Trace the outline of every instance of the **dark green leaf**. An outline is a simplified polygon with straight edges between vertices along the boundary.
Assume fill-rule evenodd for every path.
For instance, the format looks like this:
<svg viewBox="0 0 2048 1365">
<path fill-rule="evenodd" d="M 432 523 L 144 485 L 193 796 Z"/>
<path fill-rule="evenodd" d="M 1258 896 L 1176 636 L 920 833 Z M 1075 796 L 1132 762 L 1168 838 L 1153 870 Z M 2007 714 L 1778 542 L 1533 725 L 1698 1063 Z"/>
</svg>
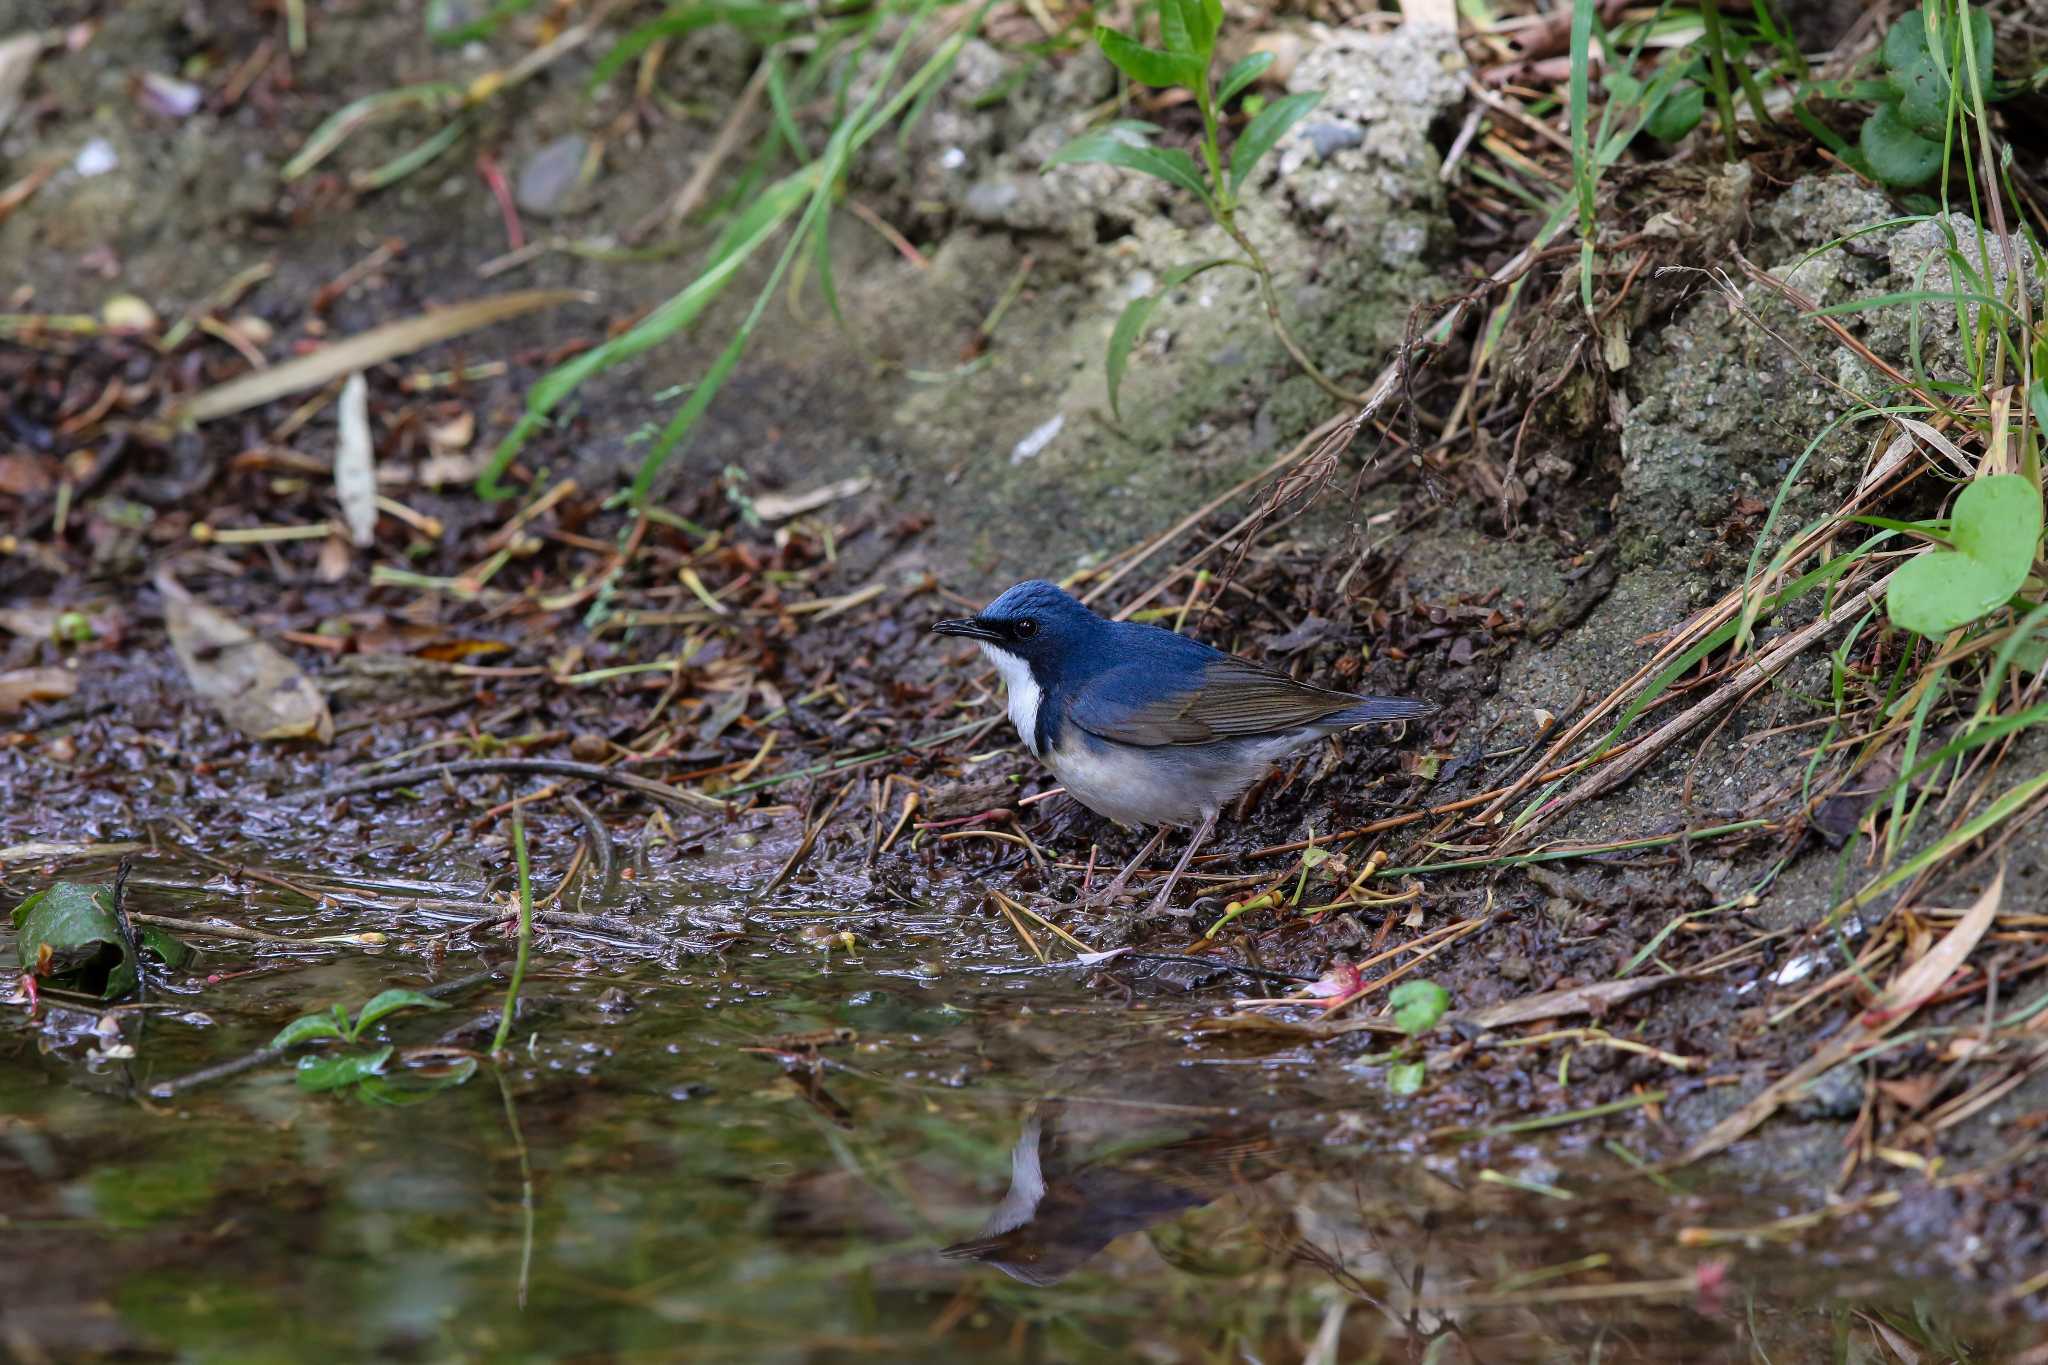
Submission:
<svg viewBox="0 0 2048 1365">
<path fill-rule="evenodd" d="M 1697 127 L 1703 116 L 1706 92 L 1700 85 L 1687 84 L 1677 88 L 1661 101 L 1645 120 L 1644 129 L 1657 140 L 1668 143 L 1677 142 Z"/>
<path fill-rule="evenodd" d="M 1450 997 L 1442 987 L 1429 980 L 1410 980 L 1395 987 L 1388 998 L 1396 1026 L 1409 1035 L 1417 1035 L 1434 1027 L 1448 1009 Z"/>
<path fill-rule="evenodd" d="M 2043 528 L 2041 491 L 2025 476 L 2009 474 L 1976 479 L 1957 496 L 1949 534 L 1953 549 L 1929 549 L 1896 570 L 1887 592 L 1887 607 L 1894 624 L 1935 639 L 1982 616 L 2006 602 L 2027 578 Z"/>
<path fill-rule="evenodd" d="M 1859 141 L 1860 148 L 1874 175 L 1885 184 L 1897 188 L 1910 188 L 1925 185 L 1939 172 L 1942 162 L 1942 144 L 1925 139 L 1906 124 L 1895 106 L 1885 104 L 1864 121 Z"/>
<path fill-rule="evenodd" d="M 296 1075 L 297 1084 L 304 1090 L 318 1092 L 343 1088 L 379 1074 L 394 1051 L 393 1045 L 386 1045 L 372 1052 L 354 1052 L 331 1056 L 309 1055 L 300 1059 Z"/>
<path fill-rule="evenodd" d="M 1322 92 L 1302 92 L 1280 98 L 1267 105 L 1243 130 L 1232 149 L 1229 175 L 1233 192 L 1240 188 L 1260 159 L 1266 155 L 1284 134 L 1311 111 L 1322 97 Z"/>
<path fill-rule="evenodd" d="M 357 1016 L 351 1034 L 352 1038 L 360 1038 L 364 1030 L 383 1018 L 406 1008 L 444 1009 L 449 1007 L 444 1002 L 415 990 L 394 988 L 379 993 L 363 1005 Z"/>
<path fill-rule="evenodd" d="M 1935 140 L 1943 135 L 1951 105 L 1956 102 L 1952 74 L 1961 74 L 1967 79 L 1969 57 L 1956 47 L 1954 19 L 1945 16 L 1937 31 L 1938 52 L 1929 48 L 1925 12 L 1910 12 L 1887 31 L 1883 58 L 1899 94 L 1897 105 L 1901 119 L 1918 134 Z M 1970 16 L 1971 39 L 1974 46 L 1979 96 L 1989 94 L 1992 71 L 1992 30 L 1987 16 L 1974 7 Z"/>
<path fill-rule="evenodd" d="M 196 950 L 161 927 L 151 925 L 141 927 L 136 931 L 140 946 L 153 953 L 169 967 L 175 969 L 184 967 L 196 954 Z"/>
<path fill-rule="evenodd" d="M 1191 156 L 1178 149 L 1163 149 L 1150 146 L 1144 139 L 1149 125 L 1125 121 L 1080 136 L 1066 144 L 1046 164 L 1048 168 L 1058 165 L 1092 163 L 1114 165 L 1148 174 L 1195 194 L 1207 204 L 1209 196 L 1200 171 Z"/>
<path fill-rule="evenodd" d="M 1274 62 L 1275 54 L 1271 52 L 1256 52 L 1235 63 L 1227 72 L 1219 88 L 1215 105 L 1220 109 L 1226 105 L 1241 91 L 1257 80 Z"/>
<path fill-rule="evenodd" d="M 1389 1093 L 1398 1096 L 1409 1096 L 1419 1092 L 1426 1077 L 1425 1063 L 1419 1061 L 1392 1065 L 1387 1070 L 1386 1083 Z"/>
<path fill-rule="evenodd" d="M 338 1023 L 332 1013 L 321 1013 L 302 1016 L 290 1022 L 274 1036 L 268 1046 L 274 1049 L 287 1049 L 306 1041 L 327 1038 L 346 1040 L 348 1036 L 345 1018 Z"/>
<path fill-rule="evenodd" d="M 1128 359 L 1152 313 L 1165 294 L 1205 271 L 1222 266 L 1246 264 L 1231 258 L 1217 258 L 1173 268 L 1167 272 L 1158 290 L 1133 300 L 1123 310 L 1112 332 L 1105 363 L 1108 391 L 1113 414 L 1120 419 L 1119 394 Z"/>
<path fill-rule="evenodd" d="M 131 947 L 125 941 L 112 910 L 111 885 L 59 882 L 23 900 L 11 913 L 17 932 L 17 950 L 23 971 L 58 980 L 102 999 L 114 999 L 134 989 L 138 972 Z"/>
<path fill-rule="evenodd" d="M 1199 79 L 1204 66 L 1201 60 L 1189 54 L 1164 52 L 1147 47 L 1107 26 L 1096 29 L 1096 42 L 1106 58 L 1129 78 L 1141 84 L 1162 88 L 1192 88 Z"/>
<path fill-rule="evenodd" d="M 2037 379 L 2029 386 L 2028 399 L 2038 430 L 2044 434 L 2048 434 L 2048 380 Z"/>
</svg>

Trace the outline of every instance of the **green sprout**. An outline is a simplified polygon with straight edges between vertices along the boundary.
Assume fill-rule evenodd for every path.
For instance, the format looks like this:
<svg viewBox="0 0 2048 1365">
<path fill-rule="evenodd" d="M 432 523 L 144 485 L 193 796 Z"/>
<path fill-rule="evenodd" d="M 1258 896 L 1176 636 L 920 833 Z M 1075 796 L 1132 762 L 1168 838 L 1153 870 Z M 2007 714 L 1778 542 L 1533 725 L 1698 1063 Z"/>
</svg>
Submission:
<svg viewBox="0 0 2048 1365">
<path fill-rule="evenodd" d="M 1210 78 L 1223 14 L 1220 0 L 1160 0 L 1160 47 L 1151 47 L 1108 25 L 1096 27 L 1095 42 L 1106 58 L 1131 80 L 1146 86 L 1190 91 L 1201 117 L 1200 160 L 1184 149 L 1154 145 L 1159 127 L 1141 120 L 1120 120 L 1076 137 L 1051 157 L 1044 169 L 1070 164 L 1107 164 L 1149 175 L 1194 196 L 1242 253 L 1179 265 L 1165 272 L 1160 289 L 1127 304 L 1112 333 L 1105 364 L 1111 408 L 1120 418 L 1119 392 L 1130 354 L 1156 306 L 1166 294 L 1209 270 L 1232 266 L 1250 271 L 1258 280 L 1271 326 L 1299 367 L 1330 395 L 1348 401 L 1353 397 L 1318 369 L 1287 328 L 1280 312 L 1271 269 L 1236 220 L 1243 189 L 1255 167 L 1322 98 L 1321 92 L 1301 92 L 1262 102 L 1233 142 L 1226 163 L 1220 140 L 1221 119 L 1231 103 L 1245 93 L 1274 60 L 1271 53 L 1255 53 L 1233 64 L 1218 83 Z"/>
</svg>

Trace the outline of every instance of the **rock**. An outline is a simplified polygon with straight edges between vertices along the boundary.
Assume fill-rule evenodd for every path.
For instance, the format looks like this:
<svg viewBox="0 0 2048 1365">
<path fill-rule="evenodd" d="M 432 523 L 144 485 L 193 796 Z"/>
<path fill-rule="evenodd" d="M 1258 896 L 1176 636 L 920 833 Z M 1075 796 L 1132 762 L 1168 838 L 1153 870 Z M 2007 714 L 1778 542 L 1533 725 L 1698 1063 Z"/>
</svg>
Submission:
<svg viewBox="0 0 2048 1365">
<path fill-rule="evenodd" d="M 1794 1116 L 1809 1121 L 1851 1119 L 1860 1112 L 1865 1088 L 1862 1070 L 1856 1062 L 1845 1062 L 1824 1073 L 1808 1086 L 1804 1094 L 1789 1103 L 1786 1110 Z"/>
<path fill-rule="evenodd" d="M 579 188 L 583 167 L 590 145 L 588 139 L 578 134 L 568 134 L 553 140 L 528 157 L 518 176 L 515 194 L 516 201 L 521 211 L 541 217 L 555 216 L 568 210 L 575 191 Z"/>
<path fill-rule="evenodd" d="M 1303 129 L 1303 134 L 1310 142 L 1319 160 L 1327 161 L 1339 151 L 1361 145 L 1365 136 L 1363 128 L 1349 123 L 1317 122 L 1308 124 Z"/>
</svg>

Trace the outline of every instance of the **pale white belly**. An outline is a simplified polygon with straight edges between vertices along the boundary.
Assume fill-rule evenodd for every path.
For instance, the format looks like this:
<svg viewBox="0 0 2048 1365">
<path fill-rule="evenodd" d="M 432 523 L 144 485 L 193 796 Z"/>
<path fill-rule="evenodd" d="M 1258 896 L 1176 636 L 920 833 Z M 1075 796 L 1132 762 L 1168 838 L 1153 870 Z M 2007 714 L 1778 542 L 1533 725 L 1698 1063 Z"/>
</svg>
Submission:
<svg viewBox="0 0 2048 1365">
<path fill-rule="evenodd" d="M 1277 758 L 1318 738 L 1313 732 L 1219 745 L 1140 749 L 1089 739 L 1070 731 L 1044 759 L 1067 791 L 1086 807 L 1120 824 L 1192 826 L 1219 809 L 1261 776 Z"/>
</svg>

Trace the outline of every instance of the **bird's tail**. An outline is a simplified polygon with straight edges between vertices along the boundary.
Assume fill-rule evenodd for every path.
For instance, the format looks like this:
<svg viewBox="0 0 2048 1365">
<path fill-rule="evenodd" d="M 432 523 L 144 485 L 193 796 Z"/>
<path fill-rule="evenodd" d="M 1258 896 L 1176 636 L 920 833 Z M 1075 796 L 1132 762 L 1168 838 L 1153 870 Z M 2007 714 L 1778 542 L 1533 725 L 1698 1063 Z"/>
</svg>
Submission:
<svg viewBox="0 0 2048 1365">
<path fill-rule="evenodd" d="M 1394 721 L 1430 715 L 1440 709 L 1436 704 L 1422 700 L 1390 697 L 1361 697 L 1358 704 L 1329 716 L 1323 723 L 1333 729 L 1346 728 L 1369 723 Z"/>
</svg>

